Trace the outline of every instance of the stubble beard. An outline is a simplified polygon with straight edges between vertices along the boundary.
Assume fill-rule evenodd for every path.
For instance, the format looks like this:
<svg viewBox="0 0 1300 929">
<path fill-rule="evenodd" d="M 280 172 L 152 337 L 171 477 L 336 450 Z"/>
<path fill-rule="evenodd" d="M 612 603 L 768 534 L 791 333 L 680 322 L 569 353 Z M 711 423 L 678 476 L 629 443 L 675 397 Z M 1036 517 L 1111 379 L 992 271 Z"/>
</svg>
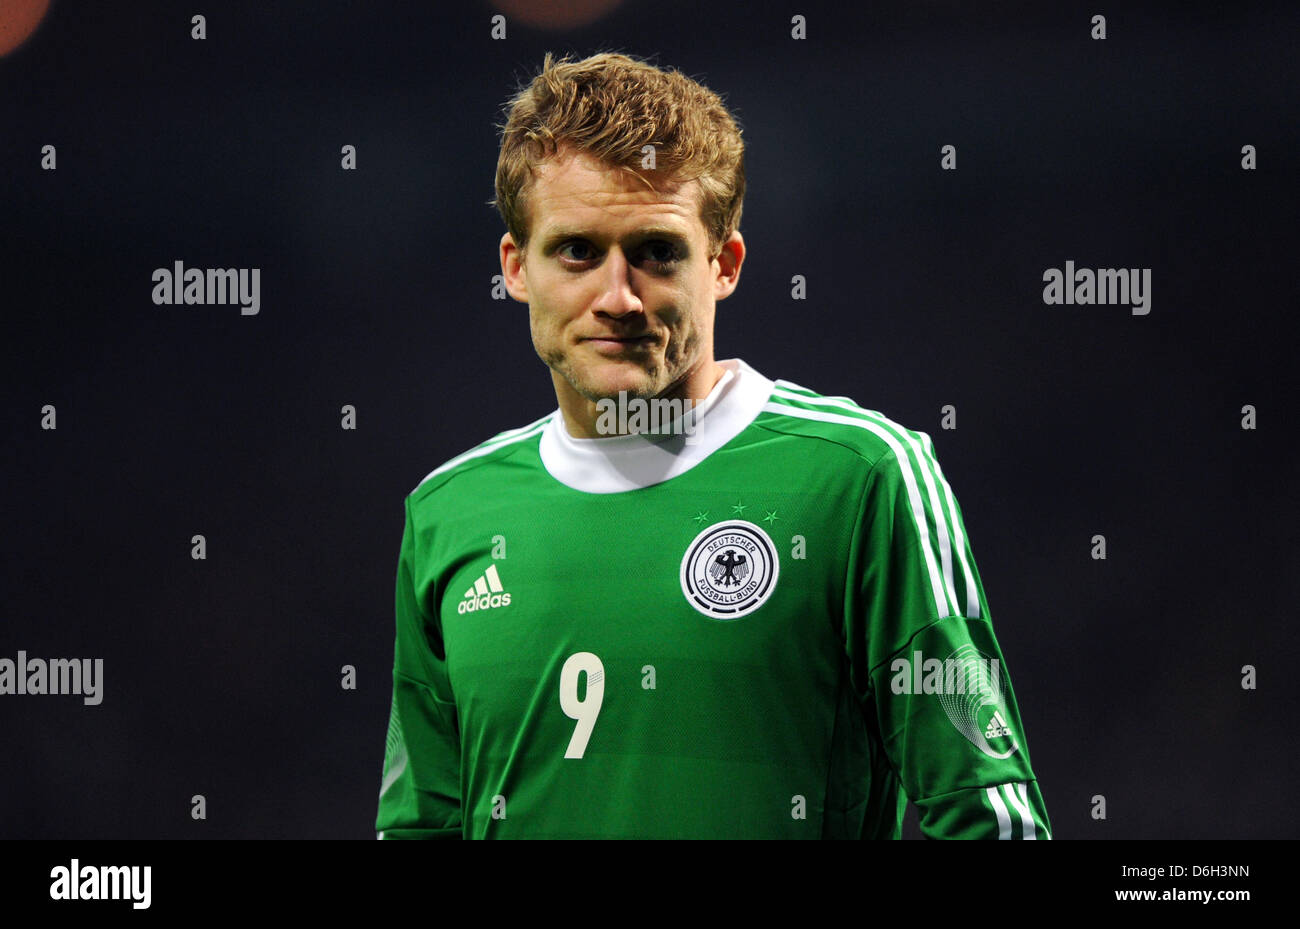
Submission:
<svg viewBox="0 0 1300 929">
<path fill-rule="evenodd" d="M 662 360 L 656 359 L 647 365 L 637 364 L 638 384 L 611 389 L 597 386 L 583 373 L 583 366 L 573 363 L 569 354 L 560 347 L 539 354 L 544 362 L 570 385 L 575 392 L 593 404 L 601 400 L 616 400 L 622 391 L 627 399 L 649 400 L 663 395 L 685 379 L 698 361 L 700 341 L 693 333 L 671 340 Z M 575 352 L 583 351 L 580 343 L 571 350 Z"/>
<path fill-rule="evenodd" d="M 616 400 L 621 390 L 628 399 L 651 399 L 662 394 L 688 375 L 694 356 L 698 354 L 701 342 L 698 331 L 692 325 L 685 331 L 671 331 L 668 336 L 668 343 L 662 357 L 655 353 L 646 353 L 645 363 L 637 362 L 635 366 L 638 372 L 633 385 L 611 388 L 598 385 L 585 371 L 601 365 L 601 360 L 591 364 L 575 363 L 574 357 L 592 350 L 581 343 L 568 344 L 564 328 L 548 331 L 538 314 L 530 311 L 530 327 L 535 350 L 541 360 L 580 396 L 593 403 L 606 399 Z"/>
<path fill-rule="evenodd" d="M 662 368 L 656 363 L 649 367 L 637 366 L 636 384 L 614 388 L 604 387 L 594 383 L 583 371 L 583 366 L 573 364 L 563 351 L 557 350 L 544 359 L 550 368 L 562 377 L 578 395 L 593 403 L 606 399 L 616 399 L 621 391 L 629 399 L 649 399 L 659 392 L 656 386 L 662 374 Z"/>
</svg>

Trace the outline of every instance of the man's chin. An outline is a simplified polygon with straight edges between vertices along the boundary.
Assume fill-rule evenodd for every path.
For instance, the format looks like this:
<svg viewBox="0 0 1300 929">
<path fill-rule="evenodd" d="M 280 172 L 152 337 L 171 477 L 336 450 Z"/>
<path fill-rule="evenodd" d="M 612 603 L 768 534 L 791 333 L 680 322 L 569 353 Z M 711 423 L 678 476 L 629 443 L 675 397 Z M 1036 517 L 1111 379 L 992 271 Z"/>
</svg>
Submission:
<svg viewBox="0 0 1300 929">
<path fill-rule="evenodd" d="M 589 385 L 584 389 L 580 387 L 579 392 L 590 401 L 594 402 L 605 399 L 612 400 L 617 400 L 621 394 L 628 400 L 639 398 L 648 399 L 655 394 L 643 380 L 634 382 L 620 382 L 616 384 Z"/>
<path fill-rule="evenodd" d="M 622 392 L 629 399 L 637 397 L 648 398 L 654 395 L 653 379 L 644 369 L 619 365 L 619 369 L 602 372 L 589 372 L 576 383 L 571 382 L 578 392 L 591 401 L 603 399 L 617 399 Z"/>
</svg>

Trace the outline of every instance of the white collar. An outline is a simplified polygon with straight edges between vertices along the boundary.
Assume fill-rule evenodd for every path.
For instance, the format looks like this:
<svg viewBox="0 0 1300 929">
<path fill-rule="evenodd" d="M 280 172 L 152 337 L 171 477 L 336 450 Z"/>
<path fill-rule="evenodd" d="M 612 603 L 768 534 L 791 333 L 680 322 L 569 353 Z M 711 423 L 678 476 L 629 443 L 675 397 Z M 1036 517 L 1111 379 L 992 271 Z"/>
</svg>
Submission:
<svg viewBox="0 0 1300 929">
<path fill-rule="evenodd" d="M 565 427 L 562 412 L 557 409 L 541 434 L 539 450 L 544 467 L 555 479 L 573 489 L 589 493 L 617 493 L 651 486 L 685 473 L 735 437 L 757 417 L 773 391 L 774 383 L 738 358 L 718 362 L 726 371 L 705 399 L 694 408 L 694 435 L 625 435 L 596 438 L 574 438 Z"/>
</svg>

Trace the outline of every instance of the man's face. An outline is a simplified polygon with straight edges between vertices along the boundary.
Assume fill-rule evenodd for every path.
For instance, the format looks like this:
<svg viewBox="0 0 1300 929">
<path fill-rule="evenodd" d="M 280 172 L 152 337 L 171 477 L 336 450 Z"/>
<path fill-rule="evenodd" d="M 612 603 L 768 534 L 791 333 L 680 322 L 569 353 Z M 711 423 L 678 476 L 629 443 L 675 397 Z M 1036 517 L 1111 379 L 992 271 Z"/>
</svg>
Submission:
<svg viewBox="0 0 1300 929">
<path fill-rule="evenodd" d="M 715 302 L 734 291 L 744 253 L 743 239 L 735 232 L 717 255 L 710 255 L 706 230 L 699 216 L 699 182 L 675 183 L 659 175 L 650 175 L 657 190 L 586 155 L 562 146 L 557 156 L 540 165 L 528 194 L 531 227 L 526 253 L 519 250 L 508 233 L 501 239 L 501 260 L 508 291 L 515 299 L 528 303 L 532 336 L 538 356 L 551 368 L 562 407 L 569 392 L 590 402 L 626 391 L 629 397 L 649 398 L 683 391 L 688 378 L 713 365 L 713 329 Z"/>
</svg>

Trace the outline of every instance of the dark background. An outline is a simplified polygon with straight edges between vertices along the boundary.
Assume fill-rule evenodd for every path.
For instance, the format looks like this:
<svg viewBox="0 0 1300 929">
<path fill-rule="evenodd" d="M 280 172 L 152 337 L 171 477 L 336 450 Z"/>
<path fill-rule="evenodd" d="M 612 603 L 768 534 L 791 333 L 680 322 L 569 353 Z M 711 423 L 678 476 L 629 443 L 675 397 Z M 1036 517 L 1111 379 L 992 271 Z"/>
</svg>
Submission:
<svg viewBox="0 0 1300 929">
<path fill-rule="evenodd" d="M 524 305 L 490 299 L 501 222 L 490 206 L 501 104 L 549 50 L 653 55 L 722 93 L 745 129 L 749 189 L 741 227 L 750 250 L 738 292 L 718 308 L 717 353 L 828 394 L 843 394 L 929 435 L 963 510 L 1056 838 L 1297 837 L 1295 605 L 1299 559 L 1294 447 L 1298 120 L 1295 5 L 891 2 L 726 5 L 630 0 L 592 26 L 548 32 L 510 19 L 506 41 L 491 40 L 489 4 L 316 3 L 56 3 L 32 40 L 0 60 L 0 319 L 3 325 L 0 657 L 103 657 L 104 703 L 89 708 L 76 696 L 0 696 L 0 838 L 372 837 L 390 695 L 393 584 L 405 496 L 436 465 L 501 430 L 531 422 L 556 407 L 550 379 L 531 348 Z M 245 318 L 236 306 L 154 306 L 151 272 L 179 260 L 189 267 L 260 267 L 262 311 Z M 1151 267 L 1152 308 L 1044 305 L 1042 273 L 1070 259 L 1081 267 Z M 941 145 L 958 147 L 958 171 L 939 170 Z M 342 145 L 357 146 L 358 171 L 340 170 Z M 42 145 L 57 145 L 58 170 L 40 170 Z M 808 40 L 790 39 L 792 14 L 807 16 Z M 1257 146 L 1259 170 L 1241 170 L 1242 145 Z M 190 39 L 192 13 L 207 16 L 207 40 Z M 1107 40 L 1090 39 L 1092 14 L 1107 15 Z M 190 819 L 191 795 L 207 797 L 207 821 Z M 342 405 L 356 405 L 359 429 L 340 429 Z M 45 403 L 57 406 L 58 431 L 39 428 Z M 207 536 L 208 560 L 190 559 L 193 534 Z M 792 275 L 808 278 L 808 300 L 790 299 Z M 1242 690 L 1242 665 L 1258 667 L 1258 690 Z M 340 689 L 342 665 L 356 666 L 358 689 Z M 1244 404 L 1258 408 L 1258 430 L 1240 428 Z M 957 430 L 939 427 L 943 405 L 957 407 Z M 1107 536 L 1108 559 L 1089 557 L 1096 533 Z M 1106 796 L 1107 820 L 1090 817 L 1096 794 Z"/>
</svg>

